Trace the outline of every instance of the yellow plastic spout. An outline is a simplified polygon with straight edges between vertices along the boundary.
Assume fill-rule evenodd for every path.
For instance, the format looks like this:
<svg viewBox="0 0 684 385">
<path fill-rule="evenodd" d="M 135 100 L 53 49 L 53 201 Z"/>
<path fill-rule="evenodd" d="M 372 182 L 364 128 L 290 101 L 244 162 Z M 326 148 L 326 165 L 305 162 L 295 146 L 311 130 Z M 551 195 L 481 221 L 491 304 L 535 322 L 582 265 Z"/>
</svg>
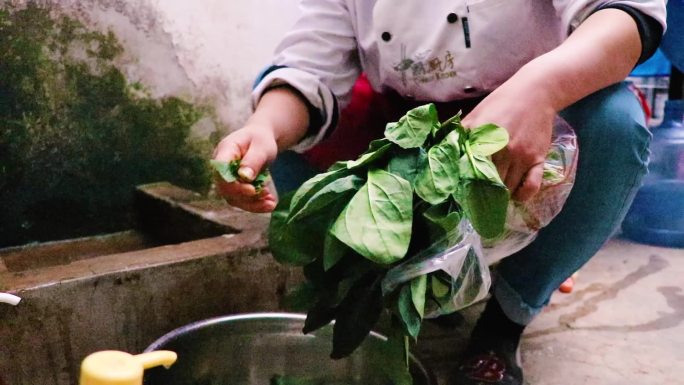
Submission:
<svg viewBox="0 0 684 385">
<path fill-rule="evenodd" d="M 132 356 L 144 367 L 142 368 L 147 369 L 158 366 L 163 366 L 167 369 L 173 364 L 174 364 L 177 358 L 177 353 L 170 351 L 160 351 L 155 351 Z"/>
<path fill-rule="evenodd" d="M 176 361 L 177 357 L 176 353 L 169 351 L 157 351 L 135 355 L 118 351 L 102 351 L 91 354 L 83 361 L 81 366 L 80 385 L 142 385 L 144 370 L 153 367 L 162 365 L 168 368 Z"/>
</svg>

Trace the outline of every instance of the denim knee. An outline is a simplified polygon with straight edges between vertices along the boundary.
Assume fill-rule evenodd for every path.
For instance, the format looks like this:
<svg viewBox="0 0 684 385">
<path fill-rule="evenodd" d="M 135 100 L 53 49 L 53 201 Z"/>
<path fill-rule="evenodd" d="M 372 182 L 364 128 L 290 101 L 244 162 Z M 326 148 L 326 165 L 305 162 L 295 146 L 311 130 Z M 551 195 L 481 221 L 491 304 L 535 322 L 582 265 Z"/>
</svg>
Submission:
<svg viewBox="0 0 684 385">
<path fill-rule="evenodd" d="M 633 92 L 625 84 L 620 83 L 593 94 L 561 112 L 562 116 L 576 129 L 580 154 L 575 188 L 572 192 L 589 197 L 593 196 L 592 190 L 598 188 L 612 190 L 612 198 L 620 200 L 605 203 L 613 207 L 614 217 L 609 220 L 616 228 L 622 220 L 642 181 L 648 170 L 649 148 L 652 136 L 645 123 L 645 115 Z"/>
<path fill-rule="evenodd" d="M 575 127 L 579 142 L 580 162 L 587 159 L 587 155 L 595 156 L 607 149 L 604 155 L 618 158 L 616 160 L 627 166 L 635 166 L 637 170 L 645 171 L 648 162 L 651 134 L 646 127 L 644 112 L 631 90 L 622 82 L 595 93 L 565 109 L 560 114 L 571 126 Z M 600 153 L 585 154 L 587 152 L 596 152 Z M 611 163 L 617 165 L 616 161 Z"/>
</svg>

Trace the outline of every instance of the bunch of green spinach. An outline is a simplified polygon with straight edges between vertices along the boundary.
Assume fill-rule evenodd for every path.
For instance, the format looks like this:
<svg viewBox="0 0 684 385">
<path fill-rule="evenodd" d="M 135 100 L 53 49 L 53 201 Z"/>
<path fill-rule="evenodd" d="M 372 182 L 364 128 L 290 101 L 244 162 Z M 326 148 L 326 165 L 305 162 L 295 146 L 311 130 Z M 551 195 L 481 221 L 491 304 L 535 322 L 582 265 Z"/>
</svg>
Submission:
<svg viewBox="0 0 684 385">
<path fill-rule="evenodd" d="M 308 311 L 304 332 L 309 333 L 334 320 L 332 358 L 342 358 L 352 353 L 362 342 L 385 311 L 389 311 L 392 326 L 384 355 L 388 361 L 384 366 L 395 384 L 411 384 L 407 369 L 409 341 L 418 337 L 427 301 L 447 303 L 460 283 L 446 274 L 436 273 L 420 276 L 384 296 L 380 284 L 387 270 L 436 243 L 444 250 L 460 240 L 458 226 L 462 219 L 468 219 L 476 231 L 485 238 L 495 238 L 503 232 L 510 195 L 489 156 L 508 145 L 508 135 L 506 129 L 490 124 L 467 130 L 461 125 L 460 114 L 440 124 L 435 105 L 429 104 L 411 110 L 398 121 L 387 125 L 384 138 L 371 142 L 369 149 L 356 160 L 339 162 L 306 182 L 295 192 L 282 197 L 272 216 L 269 232 L 270 247 L 277 262 L 302 266 L 307 281 L 290 296 L 291 304 Z M 466 265 L 476 263 L 474 255 L 467 258 Z"/>
</svg>

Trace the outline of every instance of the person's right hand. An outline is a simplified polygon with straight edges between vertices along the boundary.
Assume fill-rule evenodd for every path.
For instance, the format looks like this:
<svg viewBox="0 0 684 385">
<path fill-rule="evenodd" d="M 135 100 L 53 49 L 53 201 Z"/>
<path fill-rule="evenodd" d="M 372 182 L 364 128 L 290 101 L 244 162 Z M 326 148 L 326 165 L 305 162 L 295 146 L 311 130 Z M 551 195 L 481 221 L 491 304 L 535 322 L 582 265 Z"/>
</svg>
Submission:
<svg viewBox="0 0 684 385">
<path fill-rule="evenodd" d="M 264 167 L 275 159 L 278 149 L 273 130 L 261 125 L 248 125 L 225 137 L 216 147 L 213 158 L 219 161 L 228 162 L 236 160 L 241 160 L 239 171 L 240 180 L 229 183 L 219 177 L 216 178 L 217 192 L 231 205 L 251 212 L 262 213 L 271 212 L 275 208 L 277 199 L 266 185 L 259 193 L 251 183 Z"/>
<path fill-rule="evenodd" d="M 251 183 L 264 167 L 275 159 L 279 150 L 290 148 L 301 140 L 306 134 L 309 124 L 309 114 L 306 102 L 291 87 L 277 87 L 269 90 L 261 98 L 254 113 L 248 120 L 245 126 L 224 138 L 218 145 L 214 153 L 213 159 L 224 162 L 240 160 L 239 181 L 228 183 L 218 177 L 216 182 L 218 191 L 230 205 L 249 211 L 263 213 L 273 211 L 276 206 L 277 196 L 267 187 L 258 193 Z"/>
</svg>

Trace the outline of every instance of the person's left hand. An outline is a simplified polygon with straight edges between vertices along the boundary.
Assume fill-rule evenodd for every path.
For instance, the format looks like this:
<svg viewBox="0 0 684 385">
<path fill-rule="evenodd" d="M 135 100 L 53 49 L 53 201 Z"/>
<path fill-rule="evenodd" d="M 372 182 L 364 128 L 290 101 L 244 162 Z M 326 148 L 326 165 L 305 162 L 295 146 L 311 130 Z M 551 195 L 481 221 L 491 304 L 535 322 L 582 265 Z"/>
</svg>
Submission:
<svg viewBox="0 0 684 385">
<path fill-rule="evenodd" d="M 543 164 L 550 146 L 553 122 L 556 112 L 548 103 L 542 92 L 531 91 L 524 86 L 519 86 L 519 82 L 512 79 L 498 88 L 477 105 L 462 121 L 463 125 L 467 128 L 472 128 L 489 123 L 493 123 L 505 128 L 509 132 L 510 139 L 507 147 L 492 156 L 494 162 L 504 183 L 510 190 L 515 200 L 524 201 L 529 199 L 537 193 L 541 186 L 543 171 Z"/>
</svg>

